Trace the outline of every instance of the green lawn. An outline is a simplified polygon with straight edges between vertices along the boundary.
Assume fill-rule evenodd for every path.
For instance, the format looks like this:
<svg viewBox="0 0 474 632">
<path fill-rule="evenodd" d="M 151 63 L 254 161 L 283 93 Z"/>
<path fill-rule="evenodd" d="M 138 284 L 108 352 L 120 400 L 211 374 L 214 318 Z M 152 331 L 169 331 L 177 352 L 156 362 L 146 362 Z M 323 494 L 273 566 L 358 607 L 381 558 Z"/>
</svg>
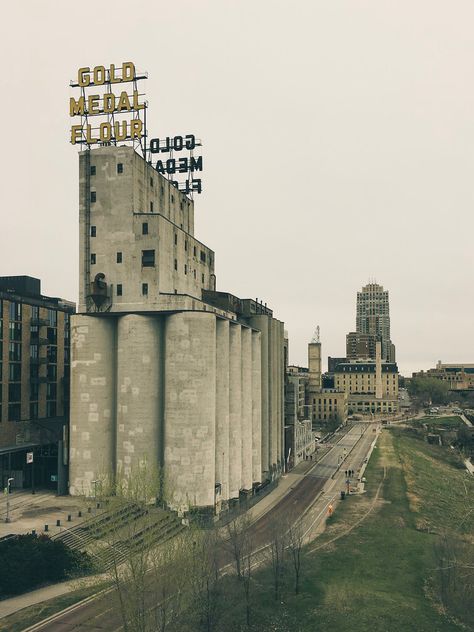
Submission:
<svg viewBox="0 0 474 632">
<path fill-rule="evenodd" d="M 448 416 L 440 417 L 432 416 L 428 416 L 419 419 L 415 419 L 411 421 L 412 426 L 418 426 L 425 424 L 432 427 L 441 428 L 452 430 L 457 429 L 465 425 L 459 416 Z"/>
<path fill-rule="evenodd" d="M 474 478 L 458 467 L 459 459 L 450 449 L 430 445 L 400 429 L 384 429 L 366 471 L 367 494 L 351 496 L 339 504 L 324 533 L 306 548 L 302 566 L 301 594 L 294 595 L 291 563 L 286 564 L 282 597 L 276 602 L 273 596 L 272 574 L 266 566 L 253 573 L 251 593 L 251 628 L 246 626 L 242 584 L 229 576 L 223 580 L 217 606 L 220 616 L 212 632 L 308 632 L 319 631 L 340 632 L 457 632 L 474 628 L 460 626 L 454 619 L 443 614 L 437 596 L 437 581 L 435 548 L 443 531 L 456 532 L 467 541 L 474 533 Z M 32 608 L 0 622 L 0 630 L 19 632 L 30 622 L 72 602 L 78 595 L 71 594 L 53 602 Z"/>
<path fill-rule="evenodd" d="M 472 479 L 451 464 L 452 457 L 445 449 L 434 447 L 401 432 L 384 430 L 367 468 L 368 493 L 362 497 L 353 496 L 340 503 L 324 534 L 309 547 L 303 566 L 302 592 L 296 597 L 291 591 L 291 567 L 287 571 L 288 582 L 280 604 L 272 599 L 271 576 L 267 571 L 261 571 L 256 578 L 259 592 L 255 592 L 255 630 L 286 632 L 308 632 L 318 630 L 340 632 L 452 632 L 464 629 L 439 611 L 437 600 L 431 598 L 434 582 L 436 532 L 445 527 L 453 528 L 465 533 L 473 533 L 474 511 L 472 517 L 461 521 L 466 512 L 466 497 L 473 494 Z M 231 622 L 243 620 L 242 607 L 234 601 L 231 608 L 232 618 L 221 628 L 229 631 L 247 629 Z M 346 536 L 347 531 L 369 509 L 381 480 L 382 494 L 370 515 Z"/>
</svg>

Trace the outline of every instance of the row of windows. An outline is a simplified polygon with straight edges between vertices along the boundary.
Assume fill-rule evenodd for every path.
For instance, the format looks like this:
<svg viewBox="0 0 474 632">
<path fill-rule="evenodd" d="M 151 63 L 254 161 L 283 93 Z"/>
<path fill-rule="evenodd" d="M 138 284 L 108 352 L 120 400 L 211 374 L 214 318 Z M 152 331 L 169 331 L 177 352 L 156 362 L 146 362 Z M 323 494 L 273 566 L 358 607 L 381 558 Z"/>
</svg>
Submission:
<svg viewBox="0 0 474 632">
<path fill-rule="evenodd" d="M 12 403 L 8 405 L 8 421 L 21 421 L 21 403 Z M 46 401 L 46 417 L 52 417 L 56 416 L 57 410 L 57 401 Z M 38 402 L 31 402 L 29 409 L 30 414 L 29 417 L 31 419 L 38 419 Z M 2 407 L 0 403 L 0 419 L 1 421 Z"/>
<path fill-rule="evenodd" d="M 148 222 L 142 222 L 142 235 L 149 235 L 149 227 Z M 90 234 L 91 238 L 95 238 L 97 235 L 97 226 L 91 226 L 90 230 Z M 200 259 L 202 263 L 206 263 L 206 252 L 200 249 Z M 178 242 L 178 236 L 175 232 L 174 237 L 174 245 L 177 246 Z M 194 245 L 193 252 L 194 257 L 197 257 L 197 247 Z M 185 243 L 185 251 L 189 250 L 188 249 L 188 242 L 186 238 Z M 209 261 L 212 261 L 211 257 Z"/>
<path fill-rule="evenodd" d="M 148 296 L 148 287 L 149 289 L 148 283 L 142 283 L 142 288 L 141 292 L 143 296 Z M 123 284 L 117 284 L 116 287 L 116 292 L 117 296 L 123 296 Z M 204 283 L 205 279 L 204 275 L 202 275 L 202 283 Z M 194 271 L 195 275 L 196 277 L 196 271 Z M 176 294 L 176 289 L 175 292 Z"/>
<path fill-rule="evenodd" d="M 122 174 L 124 170 L 123 167 L 123 163 L 117 163 L 117 168 L 116 166 L 117 174 Z M 95 176 L 96 174 L 96 167 L 95 165 L 91 165 L 90 168 L 90 174 L 91 176 Z"/>
</svg>

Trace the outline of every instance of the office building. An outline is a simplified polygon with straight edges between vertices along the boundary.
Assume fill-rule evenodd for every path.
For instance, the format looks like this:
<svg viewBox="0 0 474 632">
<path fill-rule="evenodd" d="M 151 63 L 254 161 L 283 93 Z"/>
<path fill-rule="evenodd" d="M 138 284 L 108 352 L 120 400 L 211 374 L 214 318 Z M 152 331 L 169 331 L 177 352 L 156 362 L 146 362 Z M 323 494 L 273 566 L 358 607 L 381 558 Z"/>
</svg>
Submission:
<svg viewBox="0 0 474 632">
<path fill-rule="evenodd" d="M 364 334 L 372 336 L 381 341 L 382 345 L 382 359 L 388 362 L 395 362 L 395 347 L 391 341 L 390 332 L 389 292 L 376 283 L 370 283 L 365 286 L 357 294 L 356 323 L 356 332 L 359 334 Z"/>
<path fill-rule="evenodd" d="M 354 360 L 345 362 L 336 366 L 334 374 L 335 388 L 345 392 L 347 396 L 349 414 L 393 414 L 399 411 L 398 394 L 398 369 L 395 363 L 382 361 L 381 352 L 381 342 L 376 342 L 376 360 Z"/>
<path fill-rule="evenodd" d="M 263 302 L 216 291 L 215 253 L 194 236 L 194 202 L 170 183 L 130 147 L 104 146 L 79 154 L 80 190 L 80 313 L 72 319 L 70 494 L 90 493 L 94 479 L 109 483 L 144 466 L 165 473 L 168 504 L 181 512 L 194 508 L 217 513 L 280 475 L 284 466 L 284 400 L 285 358 L 284 326 Z"/>
<path fill-rule="evenodd" d="M 474 364 L 465 363 L 451 364 L 446 364 L 439 361 L 434 368 L 424 371 L 413 373 L 413 378 L 433 378 L 444 382 L 448 384 L 450 390 L 455 391 L 461 391 L 474 390 Z"/>
<path fill-rule="evenodd" d="M 0 277 L 0 473 L 3 489 L 7 478 L 13 478 L 11 487 L 20 489 L 38 486 L 50 488 L 62 493 L 67 493 L 67 455 L 69 399 L 70 335 L 70 318 L 75 310 L 75 304 L 65 300 L 41 295 L 41 280 L 28 276 Z"/>
<path fill-rule="evenodd" d="M 374 334 L 351 332 L 346 335 L 346 356 L 347 360 L 366 359 L 375 359 L 376 347 L 376 337 Z"/>
<path fill-rule="evenodd" d="M 308 382 L 306 394 L 306 401 L 309 417 L 313 424 L 319 425 L 323 424 L 335 424 L 340 425 L 346 422 L 348 413 L 347 402 L 347 396 L 344 390 L 340 389 L 336 386 L 333 388 L 323 388 L 323 382 L 321 360 L 321 343 L 319 339 L 319 329 L 316 334 L 308 345 Z"/>
</svg>

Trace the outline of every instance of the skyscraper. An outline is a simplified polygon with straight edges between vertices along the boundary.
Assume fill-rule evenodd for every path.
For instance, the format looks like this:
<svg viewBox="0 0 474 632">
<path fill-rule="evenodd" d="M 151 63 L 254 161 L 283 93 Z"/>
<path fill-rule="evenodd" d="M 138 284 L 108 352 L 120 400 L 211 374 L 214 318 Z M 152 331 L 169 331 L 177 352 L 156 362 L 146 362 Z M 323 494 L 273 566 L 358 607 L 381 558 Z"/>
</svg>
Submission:
<svg viewBox="0 0 474 632">
<path fill-rule="evenodd" d="M 377 340 L 380 340 L 382 345 L 382 359 L 391 362 L 395 362 L 395 347 L 391 341 L 390 336 L 389 293 L 389 292 L 376 283 L 370 283 L 365 286 L 357 294 L 356 331 L 360 334 L 367 334 L 375 336 Z"/>
</svg>

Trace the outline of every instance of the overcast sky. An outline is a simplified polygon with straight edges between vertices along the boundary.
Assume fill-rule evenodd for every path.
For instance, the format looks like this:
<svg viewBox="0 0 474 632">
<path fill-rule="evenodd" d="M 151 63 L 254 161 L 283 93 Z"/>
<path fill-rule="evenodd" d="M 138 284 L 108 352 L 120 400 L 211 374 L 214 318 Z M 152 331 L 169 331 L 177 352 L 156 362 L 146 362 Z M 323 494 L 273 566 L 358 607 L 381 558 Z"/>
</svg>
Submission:
<svg viewBox="0 0 474 632">
<path fill-rule="evenodd" d="M 4 7 L 0 37 L 2 98 L 0 108 L 3 143 L 1 175 L 0 275 L 28 274 L 42 278 L 43 293 L 78 300 L 78 151 L 69 144 L 69 83 L 79 67 L 133 61 L 140 70 L 147 70 L 148 128 L 151 136 L 195 133 L 204 141 L 204 193 L 196 198 L 196 236 L 216 252 L 217 289 L 266 301 L 289 331 L 291 363 L 306 364 L 306 345 L 319 323 L 325 355 L 344 356 L 346 333 L 355 329 L 356 292 L 372 277 L 390 291 L 392 338 L 402 374 L 435 365 L 436 360 L 474 362 L 473 297 L 474 243 L 474 36 L 474 4 L 471 0 L 343 1 L 215 0 L 76 2 L 28 0 Z"/>
</svg>

